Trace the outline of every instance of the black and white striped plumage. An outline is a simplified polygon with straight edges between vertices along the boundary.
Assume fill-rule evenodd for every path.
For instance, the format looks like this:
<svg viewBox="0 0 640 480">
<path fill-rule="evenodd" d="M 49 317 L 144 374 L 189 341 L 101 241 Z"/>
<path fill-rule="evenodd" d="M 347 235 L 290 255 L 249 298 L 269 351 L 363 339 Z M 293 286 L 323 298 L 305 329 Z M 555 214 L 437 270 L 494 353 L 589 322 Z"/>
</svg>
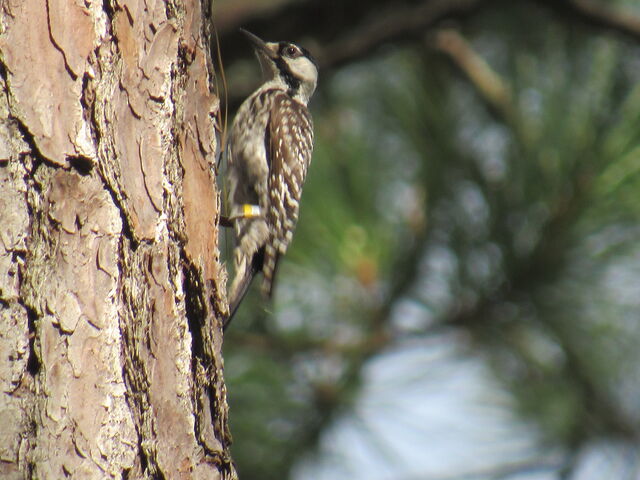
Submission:
<svg viewBox="0 0 640 480">
<path fill-rule="evenodd" d="M 313 126 L 311 116 L 306 106 L 316 87 L 318 72 L 316 63 L 306 50 L 294 44 L 286 42 L 266 43 L 248 32 L 243 31 L 253 43 L 267 81 L 241 105 L 233 122 L 229 143 L 229 200 L 236 238 L 234 253 L 235 276 L 229 291 L 230 314 L 224 326 L 229 323 L 246 292 L 254 275 L 261 270 L 263 274 L 262 291 L 269 296 L 272 292 L 274 277 L 279 257 L 285 253 L 290 243 L 298 219 L 300 199 L 313 148 Z"/>
</svg>

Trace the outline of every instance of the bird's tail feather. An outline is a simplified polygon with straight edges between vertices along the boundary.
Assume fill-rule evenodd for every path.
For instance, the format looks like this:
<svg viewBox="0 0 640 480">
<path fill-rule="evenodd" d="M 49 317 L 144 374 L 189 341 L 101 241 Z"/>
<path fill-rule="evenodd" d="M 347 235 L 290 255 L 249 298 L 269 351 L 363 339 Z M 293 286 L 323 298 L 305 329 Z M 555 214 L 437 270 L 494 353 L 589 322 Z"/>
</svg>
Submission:
<svg viewBox="0 0 640 480">
<path fill-rule="evenodd" d="M 226 330 L 234 316 L 247 293 L 254 277 L 256 272 L 253 268 L 250 268 L 240 282 L 235 290 L 235 294 L 233 298 L 229 301 L 229 315 L 224 321 L 223 326 L 223 330 Z"/>
<path fill-rule="evenodd" d="M 224 320 L 223 327 L 223 331 L 227 328 L 234 316 L 247 293 L 254 277 L 255 277 L 256 273 L 262 270 L 262 264 L 264 256 L 264 249 L 262 249 L 255 254 L 250 265 L 246 269 L 242 277 L 238 279 L 234 279 L 231 289 L 231 293 L 232 297 L 229 302 L 229 316 Z M 237 272 L 238 275 L 243 273 Z"/>
<path fill-rule="evenodd" d="M 265 255 L 265 260 L 263 268 L 263 273 L 264 277 L 262 287 L 262 291 L 264 296 L 269 299 L 273 298 L 275 284 L 275 280 L 280 258 L 280 254 L 276 252 L 272 253 L 270 256 L 268 251 Z"/>
</svg>

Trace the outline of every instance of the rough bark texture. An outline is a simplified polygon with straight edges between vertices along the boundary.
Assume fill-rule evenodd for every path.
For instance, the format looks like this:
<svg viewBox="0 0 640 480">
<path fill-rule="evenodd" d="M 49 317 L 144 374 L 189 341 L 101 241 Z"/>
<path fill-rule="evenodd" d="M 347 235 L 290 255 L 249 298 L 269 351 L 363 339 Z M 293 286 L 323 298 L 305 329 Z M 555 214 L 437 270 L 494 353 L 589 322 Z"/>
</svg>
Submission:
<svg viewBox="0 0 640 480">
<path fill-rule="evenodd" d="M 0 4 L 0 447 L 0 478 L 79 478 L 236 478 L 228 453 L 227 408 L 222 372 L 220 316 L 226 311 L 225 272 L 219 261 L 217 238 L 219 199 L 213 176 L 217 144 L 216 131 L 217 97 L 211 91 L 206 37 L 208 17 L 199 1 L 144 0 L 7 0 Z"/>
</svg>

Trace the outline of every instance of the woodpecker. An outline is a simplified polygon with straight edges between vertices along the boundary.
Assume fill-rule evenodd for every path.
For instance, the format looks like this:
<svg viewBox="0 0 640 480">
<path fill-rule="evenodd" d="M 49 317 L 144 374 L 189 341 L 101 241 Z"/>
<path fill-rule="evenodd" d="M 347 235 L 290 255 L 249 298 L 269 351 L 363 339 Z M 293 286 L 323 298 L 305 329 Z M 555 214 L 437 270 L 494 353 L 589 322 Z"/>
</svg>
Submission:
<svg viewBox="0 0 640 480">
<path fill-rule="evenodd" d="M 225 329 L 230 322 L 256 273 L 263 272 L 262 292 L 271 297 L 276 269 L 280 257 L 286 253 L 298 219 L 300 199 L 313 148 L 313 123 L 307 105 L 316 88 L 318 75 L 318 64 L 307 50 L 291 42 L 266 42 L 245 30 L 240 30 L 252 43 L 261 66 L 264 83 L 243 102 L 236 115 L 230 133 L 228 151 L 228 172 L 230 219 L 233 223 L 236 240 L 234 251 L 235 276 L 229 291 L 229 315 L 224 324 Z"/>
</svg>

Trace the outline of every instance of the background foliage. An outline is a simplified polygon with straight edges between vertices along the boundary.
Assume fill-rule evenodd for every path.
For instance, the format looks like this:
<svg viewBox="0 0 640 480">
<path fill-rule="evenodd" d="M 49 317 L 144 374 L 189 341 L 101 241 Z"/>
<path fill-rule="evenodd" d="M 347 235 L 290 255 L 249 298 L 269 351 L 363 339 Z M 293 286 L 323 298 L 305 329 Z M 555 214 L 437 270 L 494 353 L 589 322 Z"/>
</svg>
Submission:
<svg viewBox="0 0 640 480">
<path fill-rule="evenodd" d="M 640 9 L 634 2 L 467 2 L 428 25 L 407 24 L 407 35 L 393 35 L 336 62 L 322 42 L 327 34 L 339 38 L 359 29 L 366 44 L 366 22 L 390 6 L 383 2 L 334 4 L 337 21 L 303 26 L 281 27 L 282 19 L 316 8 L 317 2 L 218 2 L 218 27 L 225 56 L 232 106 L 248 91 L 254 61 L 232 29 L 241 22 L 266 39 L 274 39 L 269 26 L 320 51 L 323 76 L 313 104 L 317 141 L 294 243 L 280 270 L 275 303 L 266 307 L 256 294 L 246 301 L 226 337 L 225 354 L 235 458 L 242 478 L 457 479 L 505 478 L 632 479 L 640 475 L 639 438 L 640 251 L 638 247 L 640 207 L 640 99 L 638 50 Z M 440 2 L 394 2 L 398 12 Z"/>
</svg>

